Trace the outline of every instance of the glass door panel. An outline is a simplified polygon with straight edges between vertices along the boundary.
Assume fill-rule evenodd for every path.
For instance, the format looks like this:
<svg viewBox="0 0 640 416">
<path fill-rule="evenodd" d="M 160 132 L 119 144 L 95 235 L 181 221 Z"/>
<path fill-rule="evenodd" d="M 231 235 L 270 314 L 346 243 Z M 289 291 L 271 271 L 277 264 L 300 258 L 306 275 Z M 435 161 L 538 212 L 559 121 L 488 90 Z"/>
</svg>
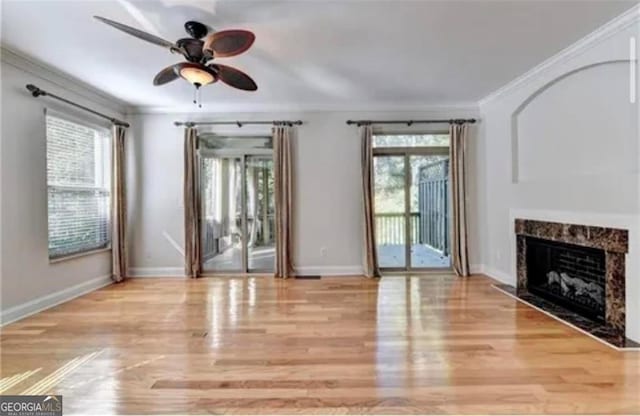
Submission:
<svg viewBox="0 0 640 416">
<path fill-rule="evenodd" d="M 273 272 L 275 260 L 275 207 L 274 190 L 273 159 L 268 156 L 246 156 L 245 165 L 246 213 L 246 240 L 248 260 L 248 268 L 250 272 Z"/>
<path fill-rule="evenodd" d="M 410 262 L 411 268 L 450 268 L 449 225 L 449 157 L 442 155 L 409 155 L 410 173 L 410 205 L 411 253 Z"/>
<path fill-rule="evenodd" d="M 403 269 L 407 267 L 406 222 L 406 191 L 405 156 L 374 156 L 374 213 L 376 228 L 376 242 L 379 266 L 382 268 Z"/>
<path fill-rule="evenodd" d="M 203 271 L 219 271 L 242 272 L 244 268 L 243 263 L 243 249 L 242 192 L 242 157 L 224 156 L 217 157 L 207 156 L 201 158 L 201 243 Z"/>
<path fill-rule="evenodd" d="M 379 267 L 383 269 L 407 271 L 425 269 L 445 269 L 451 267 L 450 254 L 450 203 L 449 180 L 449 136 L 444 132 L 440 134 L 391 134 L 374 136 L 374 176 L 376 243 Z"/>
</svg>

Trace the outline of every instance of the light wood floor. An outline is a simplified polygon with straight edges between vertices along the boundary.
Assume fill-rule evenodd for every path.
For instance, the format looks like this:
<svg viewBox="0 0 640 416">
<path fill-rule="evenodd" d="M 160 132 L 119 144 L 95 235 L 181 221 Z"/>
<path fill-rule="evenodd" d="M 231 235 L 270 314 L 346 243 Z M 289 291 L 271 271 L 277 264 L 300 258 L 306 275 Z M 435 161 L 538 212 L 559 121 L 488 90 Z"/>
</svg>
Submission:
<svg viewBox="0 0 640 416">
<path fill-rule="evenodd" d="M 282 281 L 269 278 L 213 278 L 196 280 L 142 279 L 116 284 L 5 327 L 1 335 L 2 356 L 0 390 L 3 394 L 62 393 L 65 414 L 256 413 L 351 413 L 556 413 L 640 414 L 640 352 L 618 352 L 494 290 L 489 279 L 476 276 L 466 280 L 445 276 L 386 277 L 379 281 L 346 277 Z"/>
</svg>

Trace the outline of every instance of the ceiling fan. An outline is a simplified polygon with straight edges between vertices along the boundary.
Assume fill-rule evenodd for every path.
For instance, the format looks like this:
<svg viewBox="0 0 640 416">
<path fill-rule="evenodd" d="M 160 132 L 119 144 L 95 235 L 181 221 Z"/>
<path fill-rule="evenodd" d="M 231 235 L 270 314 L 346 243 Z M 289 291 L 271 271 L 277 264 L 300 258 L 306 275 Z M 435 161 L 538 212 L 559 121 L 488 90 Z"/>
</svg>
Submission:
<svg viewBox="0 0 640 416">
<path fill-rule="evenodd" d="M 197 95 L 200 87 L 220 81 L 232 87 L 247 91 L 257 91 L 257 85 L 252 78 L 243 72 L 230 66 L 214 63 L 215 58 L 231 57 L 241 54 L 250 48 L 255 40 L 255 36 L 252 32 L 245 30 L 225 30 L 211 33 L 208 27 L 200 22 L 192 21 L 185 22 L 184 28 L 190 37 L 180 39 L 174 43 L 135 28 L 98 16 L 93 16 L 97 20 L 138 38 L 168 49 L 173 53 L 178 53 L 186 57 L 186 62 L 177 63 L 161 70 L 154 78 L 153 85 L 160 86 L 181 77 L 195 86 Z M 194 104 L 198 100 L 194 99 Z"/>
</svg>

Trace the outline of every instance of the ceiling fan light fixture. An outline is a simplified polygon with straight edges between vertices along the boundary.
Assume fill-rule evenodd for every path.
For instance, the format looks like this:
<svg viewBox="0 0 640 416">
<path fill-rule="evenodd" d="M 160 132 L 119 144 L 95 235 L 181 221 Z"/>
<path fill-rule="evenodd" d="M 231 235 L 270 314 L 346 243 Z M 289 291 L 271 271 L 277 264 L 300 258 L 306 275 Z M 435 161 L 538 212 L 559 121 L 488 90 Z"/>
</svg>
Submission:
<svg viewBox="0 0 640 416">
<path fill-rule="evenodd" d="M 249 49 L 255 41 L 255 34 L 247 30 L 237 29 L 208 33 L 212 30 L 202 23 L 194 21 L 185 22 L 185 29 L 190 37 L 180 39 L 174 43 L 143 31 L 99 16 L 93 16 L 99 21 L 134 37 L 168 49 L 171 53 L 180 53 L 188 62 L 182 62 L 166 67 L 156 74 L 153 80 L 153 85 L 158 86 L 165 85 L 179 78 L 183 79 L 195 87 L 195 103 L 199 101 L 201 87 L 220 81 L 236 89 L 247 91 L 257 91 L 257 86 L 254 80 L 246 74 L 238 69 L 229 66 L 210 63 L 216 57 L 230 57 L 238 55 Z"/>
<path fill-rule="evenodd" d="M 208 71 L 200 68 L 196 66 L 185 66 L 179 71 L 182 78 L 195 85 L 202 86 L 210 84 L 216 81 L 214 75 Z"/>
</svg>

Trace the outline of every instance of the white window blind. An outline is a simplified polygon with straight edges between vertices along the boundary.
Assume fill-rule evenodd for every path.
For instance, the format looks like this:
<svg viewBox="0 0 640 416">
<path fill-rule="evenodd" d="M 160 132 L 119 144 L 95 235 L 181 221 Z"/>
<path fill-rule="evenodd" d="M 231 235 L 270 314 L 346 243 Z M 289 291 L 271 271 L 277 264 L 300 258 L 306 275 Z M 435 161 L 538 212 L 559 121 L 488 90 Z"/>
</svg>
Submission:
<svg viewBox="0 0 640 416">
<path fill-rule="evenodd" d="M 49 255 L 52 259 L 108 247 L 110 243 L 110 134 L 109 129 L 80 123 L 47 112 L 46 120 L 48 205 L 48 241 Z"/>
</svg>

